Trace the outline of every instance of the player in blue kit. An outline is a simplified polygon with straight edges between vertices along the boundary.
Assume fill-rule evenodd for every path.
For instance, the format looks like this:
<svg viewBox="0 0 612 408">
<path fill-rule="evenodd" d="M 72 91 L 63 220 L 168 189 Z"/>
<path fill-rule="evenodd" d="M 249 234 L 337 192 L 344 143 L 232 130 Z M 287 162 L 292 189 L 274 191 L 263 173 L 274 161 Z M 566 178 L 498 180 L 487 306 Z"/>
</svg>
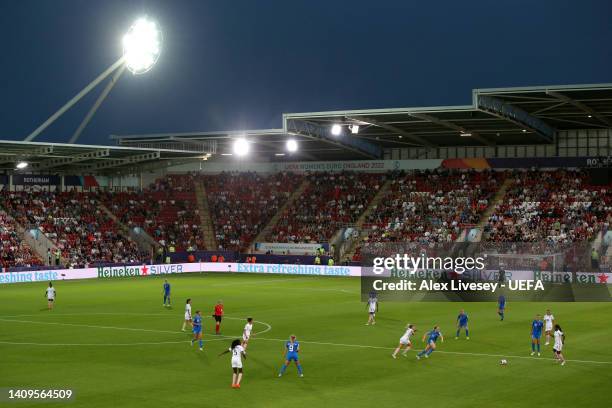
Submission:
<svg viewBox="0 0 612 408">
<path fill-rule="evenodd" d="M 504 320 L 505 308 L 506 300 L 504 295 L 500 295 L 498 299 L 498 315 L 500 316 L 500 320 L 503 321 Z"/>
<path fill-rule="evenodd" d="M 192 333 L 193 331 L 194 336 L 191 342 L 192 347 L 194 343 L 197 339 L 199 342 L 200 351 L 203 351 L 202 328 L 202 319 L 201 312 L 198 310 L 193 318 L 192 322 L 193 326 Z"/>
<path fill-rule="evenodd" d="M 172 306 L 171 305 L 170 296 L 171 289 L 170 285 L 167 280 L 165 280 L 163 286 L 163 306 L 168 307 Z"/>
<path fill-rule="evenodd" d="M 282 366 L 279 374 L 277 375 L 280 377 L 284 374 L 291 361 L 294 361 L 296 365 L 298 372 L 299 377 L 303 377 L 302 367 L 299 362 L 299 358 L 298 354 L 300 350 L 300 346 L 297 340 L 295 335 L 291 335 L 290 340 L 286 342 L 285 346 L 286 352 L 284 365 Z"/>
<path fill-rule="evenodd" d="M 443 336 L 438 326 L 434 326 L 434 328 L 423 336 L 423 342 L 427 337 L 427 343 L 426 348 L 417 354 L 416 358 L 419 359 L 423 356 L 426 358 L 428 358 L 434 350 L 435 352 L 437 339 L 440 338 L 443 343 L 444 341 Z"/>
<path fill-rule="evenodd" d="M 461 309 L 459 314 L 457 318 L 457 328 L 455 340 L 459 338 L 461 329 L 465 329 L 466 339 L 469 340 L 468 320 L 468 316 L 467 315 L 463 309 Z"/>
<path fill-rule="evenodd" d="M 536 345 L 537 347 L 537 353 L 540 357 L 540 340 L 542 335 L 542 331 L 544 326 L 544 323 L 539 314 L 537 314 L 535 320 L 533 320 L 531 328 L 531 344 L 532 350 L 531 355 L 533 356 L 536 351 Z"/>
</svg>

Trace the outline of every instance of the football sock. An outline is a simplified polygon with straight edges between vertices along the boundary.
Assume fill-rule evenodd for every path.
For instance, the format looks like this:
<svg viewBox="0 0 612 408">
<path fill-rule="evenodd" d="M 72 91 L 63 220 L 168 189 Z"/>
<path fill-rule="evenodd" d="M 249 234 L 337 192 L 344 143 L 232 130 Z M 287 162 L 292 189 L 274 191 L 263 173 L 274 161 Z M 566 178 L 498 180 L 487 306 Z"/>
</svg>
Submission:
<svg viewBox="0 0 612 408">
<path fill-rule="evenodd" d="M 469 331 L 467 328 L 465 332 L 467 338 L 468 336 L 469 338 Z"/>
<path fill-rule="evenodd" d="M 540 352 L 540 343 L 537 343 L 537 351 Z"/>
<path fill-rule="evenodd" d="M 297 368 L 299 376 L 300 375 L 302 375 L 302 366 L 299 364 L 297 364 Z"/>
<path fill-rule="evenodd" d="M 203 340 L 200 339 L 199 342 L 199 347 L 202 348 L 203 346 Z"/>
<path fill-rule="evenodd" d="M 287 365 L 282 365 L 280 372 L 281 375 L 284 374 L 287 368 Z"/>
<path fill-rule="evenodd" d="M 535 352 L 535 343 L 532 342 L 531 347 L 532 345 L 532 351 Z"/>
</svg>

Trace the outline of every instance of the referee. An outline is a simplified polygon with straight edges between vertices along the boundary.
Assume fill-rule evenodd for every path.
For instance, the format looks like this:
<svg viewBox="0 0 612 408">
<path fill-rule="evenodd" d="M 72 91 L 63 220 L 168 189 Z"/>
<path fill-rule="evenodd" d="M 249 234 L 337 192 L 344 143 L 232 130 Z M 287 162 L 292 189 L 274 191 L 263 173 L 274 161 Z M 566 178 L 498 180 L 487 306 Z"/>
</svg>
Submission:
<svg viewBox="0 0 612 408">
<path fill-rule="evenodd" d="M 218 335 L 220 332 L 220 325 L 222 320 L 223 312 L 223 304 L 222 300 L 218 300 L 217 304 L 215 305 L 213 317 L 214 318 L 216 323 L 215 332 Z"/>
</svg>

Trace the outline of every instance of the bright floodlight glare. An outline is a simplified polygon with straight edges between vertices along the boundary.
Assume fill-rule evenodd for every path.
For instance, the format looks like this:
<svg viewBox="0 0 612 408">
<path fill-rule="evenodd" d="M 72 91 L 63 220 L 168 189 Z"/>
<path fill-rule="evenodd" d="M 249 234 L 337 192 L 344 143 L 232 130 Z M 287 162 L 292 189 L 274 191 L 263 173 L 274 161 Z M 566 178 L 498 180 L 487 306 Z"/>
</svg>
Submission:
<svg viewBox="0 0 612 408">
<path fill-rule="evenodd" d="M 29 164 L 27 162 L 23 161 L 16 163 L 16 168 L 19 169 L 23 169 L 27 167 L 28 167 Z"/>
<path fill-rule="evenodd" d="M 286 147 L 287 151 L 291 152 L 295 152 L 298 150 L 298 146 L 297 142 L 293 139 L 289 139 L 286 143 Z"/>
<path fill-rule="evenodd" d="M 140 18 L 131 26 L 128 32 L 123 38 L 123 49 L 126 66 L 133 74 L 142 74 L 150 70 L 153 65 L 157 62 L 161 51 L 161 34 L 155 22 L 148 20 L 145 18 Z"/>
<path fill-rule="evenodd" d="M 354 134 L 358 134 L 359 132 L 359 125 L 352 125 L 351 128 L 351 132 Z"/>
<path fill-rule="evenodd" d="M 248 141 L 244 138 L 239 138 L 234 141 L 233 148 L 234 153 L 238 156 L 243 156 L 247 155 L 250 149 L 250 146 Z"/>
<path fill-rule="evenodd" d="M 342 132 L 342 127 L 338 124 L 334 124 L 331 129 L 331 131 L 332 135 L 337 136 L 341 134 Z"/>
</svg>

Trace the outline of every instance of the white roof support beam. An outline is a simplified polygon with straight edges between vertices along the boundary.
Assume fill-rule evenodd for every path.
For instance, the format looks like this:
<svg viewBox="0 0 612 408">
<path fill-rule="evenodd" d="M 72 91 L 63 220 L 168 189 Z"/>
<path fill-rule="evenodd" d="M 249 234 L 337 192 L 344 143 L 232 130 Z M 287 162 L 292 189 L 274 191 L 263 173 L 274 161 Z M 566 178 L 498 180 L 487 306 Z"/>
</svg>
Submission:
<svg viewBox="0 0 612 408">
<path fill-rule="evenodd" d="M 155 160 L 159 159 L 161 155 L 159 151 L 137 155 L 131 156 L 121 159 L 115 159 L 105 160 L 82 169 L 84 171 L 94 172 L 97 171 L 110 168 L 134 164 L 142 162 Z"/>
<path fill-rule="evenodd" d="M 110 149 L 102 149 L 67 157 L 55 158 L 44 161 L 43 162 L 34 164 L 33 168 L 40 170 L 48 169 L 89 160 L 98 159 L 104 158 L 110 156 Z"/>
<path fill-rule="evenodd" d="M 612 122 L 605 117 L 583 103 L 575 100 L 567 96 L 556 91 L 547 90 L 546 94 L 551 96 L 559 100 L 570 104 L 581 110 L 586 114 L 594 117 L 609 127 L 612 127 Z"/>
</svg>

